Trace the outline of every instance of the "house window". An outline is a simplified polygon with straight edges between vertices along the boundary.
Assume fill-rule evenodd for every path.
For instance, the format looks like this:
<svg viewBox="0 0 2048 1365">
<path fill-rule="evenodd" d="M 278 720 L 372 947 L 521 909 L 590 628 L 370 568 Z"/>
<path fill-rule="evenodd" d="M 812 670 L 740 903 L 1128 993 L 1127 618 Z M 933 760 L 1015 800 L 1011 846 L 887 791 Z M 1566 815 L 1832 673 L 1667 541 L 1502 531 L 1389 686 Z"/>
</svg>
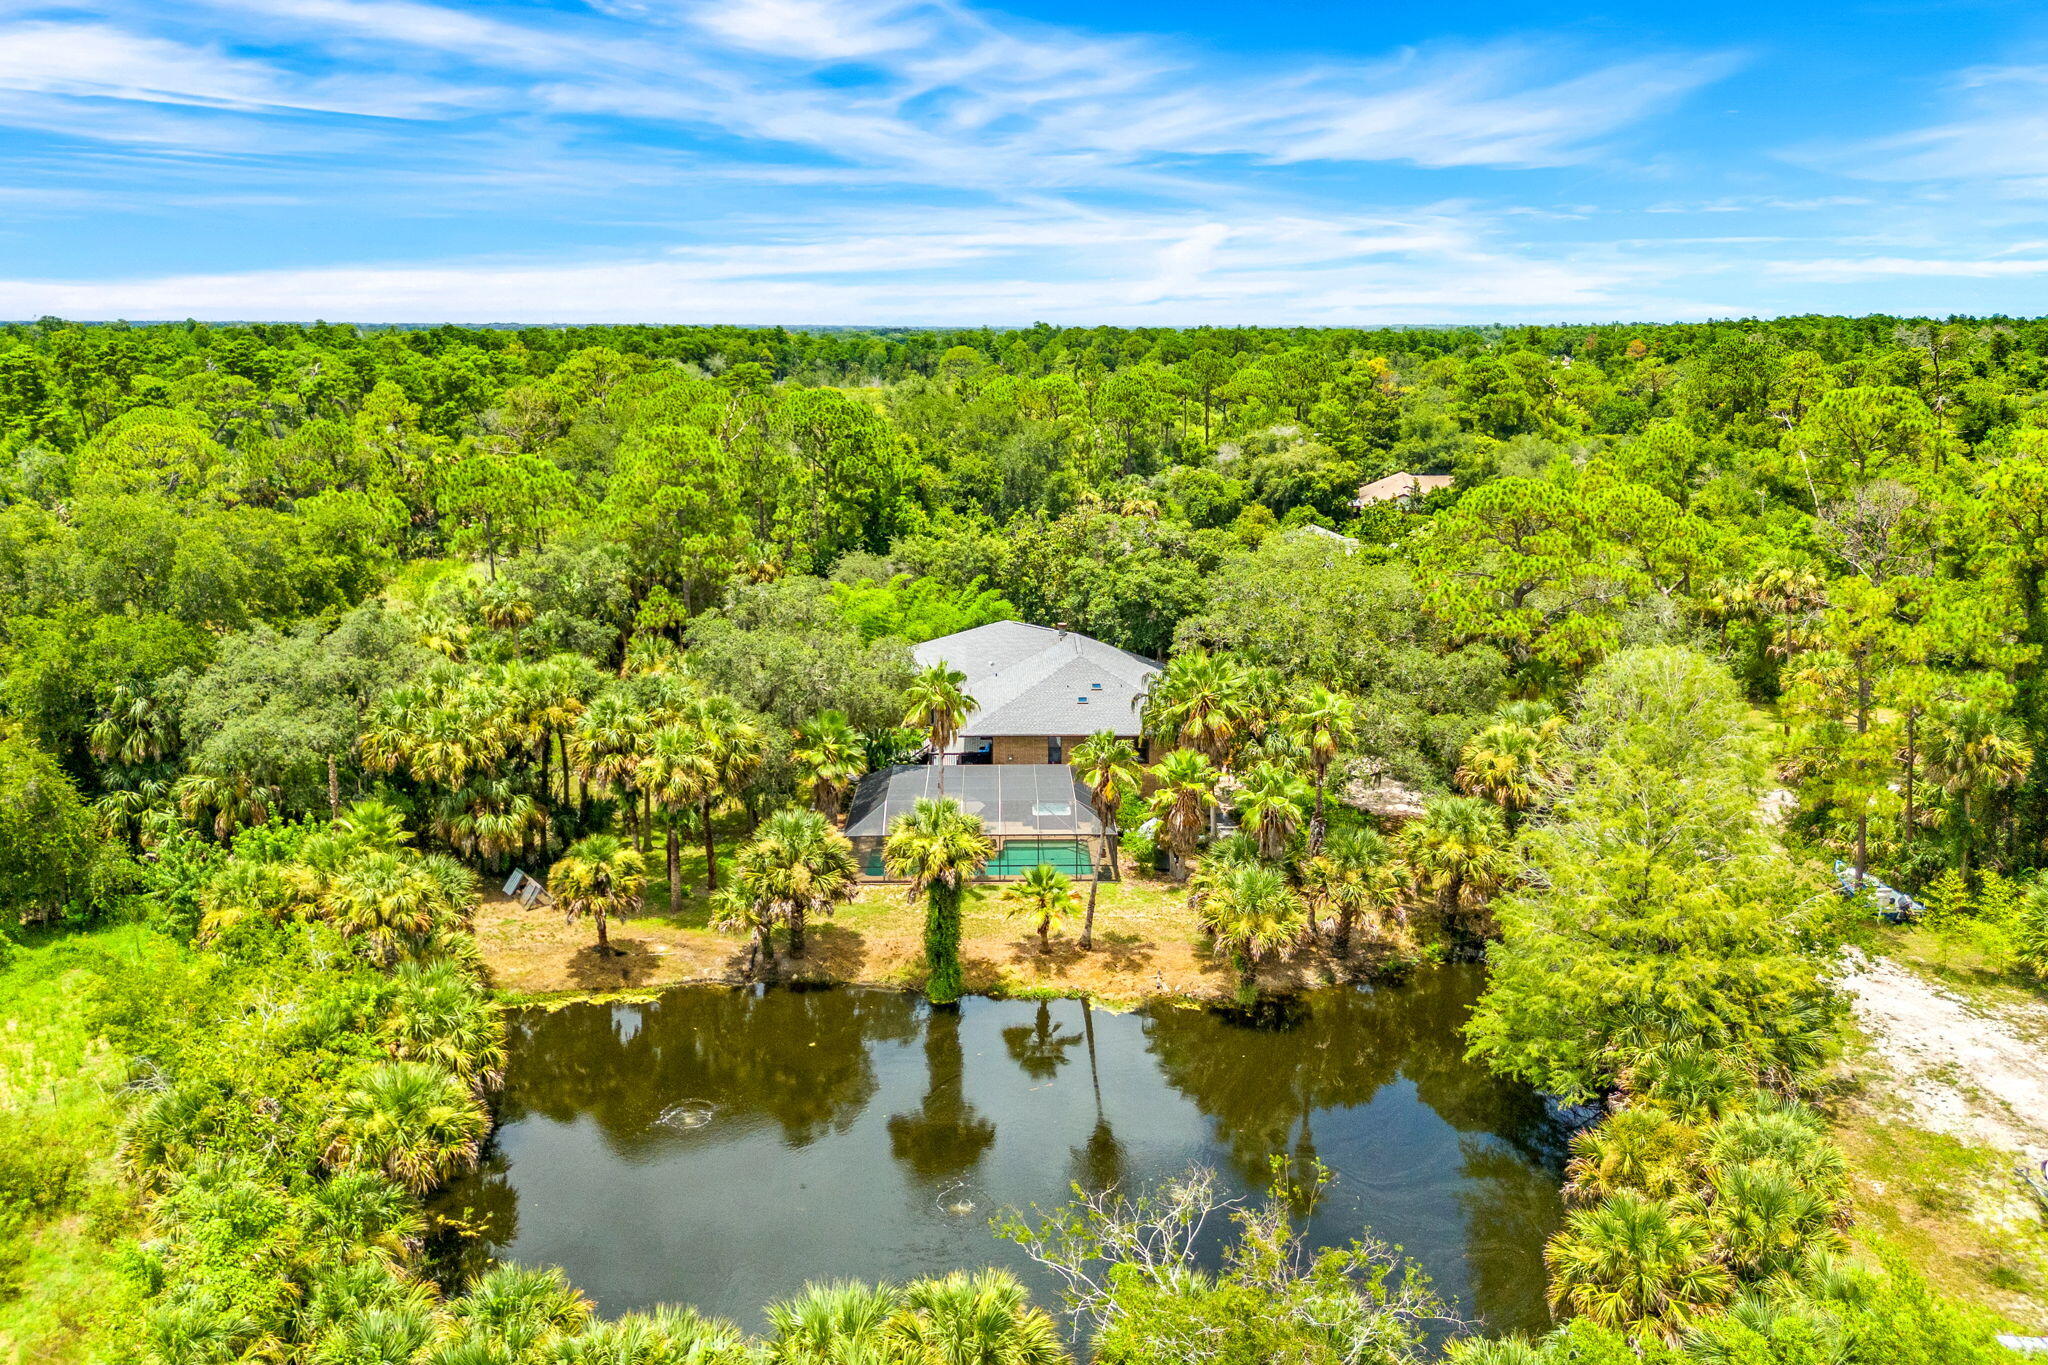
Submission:
<svg viewBox="0 0 2048 1365">
<path fill-rule="evenodd" d="M 1047 737 L 1047 762 L 1051 764 L 1060 764 L 1063 760 L 1063 742 L 1062 737 L 1056 735 Z"/>
</svg>

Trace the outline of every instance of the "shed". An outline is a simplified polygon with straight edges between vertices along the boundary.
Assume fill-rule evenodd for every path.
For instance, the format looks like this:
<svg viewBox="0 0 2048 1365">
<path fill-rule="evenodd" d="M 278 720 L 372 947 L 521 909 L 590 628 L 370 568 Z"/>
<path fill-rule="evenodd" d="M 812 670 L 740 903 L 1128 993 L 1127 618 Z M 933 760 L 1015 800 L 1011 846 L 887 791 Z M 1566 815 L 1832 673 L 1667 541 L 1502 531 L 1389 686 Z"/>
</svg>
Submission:
<svg viewBox="0 0 2048 1365">
<path fill-rule="evenodd" d="M 1074 877 L 1092 878 L 1105 854 L 1103 828 L 1093 809 L 1090 791 L 1066 764 L 1002 764 L 998 765 L 898 765 L 862 778 L 852 797 L 845 832 L 853 844 L 866 880 L 888 880 L 882 850 L 890 825 L 920 799 L 945 795 L 981 819 L 997 850 L 983 871 L 982 880 L 1019 879 L 1044 862 Z"/>
</svg>

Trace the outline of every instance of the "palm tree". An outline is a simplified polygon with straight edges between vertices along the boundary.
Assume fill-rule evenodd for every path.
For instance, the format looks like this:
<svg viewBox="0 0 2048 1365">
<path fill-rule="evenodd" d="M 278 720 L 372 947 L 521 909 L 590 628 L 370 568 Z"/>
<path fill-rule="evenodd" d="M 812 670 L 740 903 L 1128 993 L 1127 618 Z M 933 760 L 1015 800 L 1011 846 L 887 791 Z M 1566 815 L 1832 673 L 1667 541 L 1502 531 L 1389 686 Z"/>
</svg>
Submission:
<svg viewBox="0 0 2048 1365">
<path fill-rule="evenodd" d="M 1144 730 L 1171 745 L 1187 745 L 1219 765 L 1225 761 L 1248 716 L 1243 672 L 1232 660 L 1198 647 L 1178 652 L 1154 679 L 1143 701 Z"/>
<path fill-rule="evenodd" d="M 699 792 L 697 803 L 704 842 L 707 890 L 716 891 L 719 882 L 713 820 L 719 808 L 738 799 L 766 762 L 769 738 L 759 725 L 744 715 L 736 703 L 721 695 L 699 699 L 686 710 L 687 721 L 698 730 L 706 754 L 710 781 Z"/>
<path fill-rule="evenodd" d="M 928 737 L 933 762 L 939 766 L 939 791 L 943 793 L 945 752 L 974 706 L 973 700 L 964 690 L 966 674 L 941 662 L 933 664 L 917 674 L 910 687 L 904 725 L 924 732 Z"/>
<path fill-rule="evenodd" d="M 734 874 L 754 904 L 777 907 L 788 926 L 791 955 L 802 957 L 806 949 L 806 924 L 812 914 L 826 914 L 853 898 L 858 888 L 859 863 L 851 842 L 816 811 L 790 807 L 772 814 L 763 824 L 750 845 L 739 854 Z M 764 926 L 759 932 L 759 946 L 765 951 L 769 938 Z"/>
<path fill-rule="evenodd" d="M 1797 1274 L 1817 1255 L 1841 1249 L 1836 1209 L 1824 1195 L 1772 1162 L 1735 1164 L 1714 1173 L 1710 1226 L 1724 1263 L 1750 1281 Z"/>
<path fill-rule="evenodd" d="M 1069 758 L 1076 775 L 1090 788 L 1093 808 L 1106 833 L 1112 879 L 1122 879 L 1118 851 L 1119 829 L 1118 818 L 1122 805 L 1142 785 L 1137 751 L 1131 743 L 1111 730 L 1105 729 L 1091 735 L 1076 745 Z M 1084 931 L 1083 946 L 1088 946 L 1089 935 Z"/>
<path fill-rule="evenodd" d="M 412 836 L 405 826 L 405 816 L 398 808 L 380 799 L 368 798 L 354 803 L 331 823 L 333 831 L 347 840 L 352 846 L 381 852 L 394 853 L 411 841 Z"/>
<path fill-rule="evenodd" d="M 1206 756 L 1192 749 L 1175 749 L 1150 769 L 1154 785 L 1149 808 L 1160 823 L 1160 842 L 1168 851 L 1172 873 L 1177 879 L 1186 880 L 1188 864 L 1206 824 L 1209 810 L 1217 804 L 1218 772 Z"/>
<path fill-rule="evenodd" d="M 1311 855 L 1320 852 L 1326 833 L 1325 809 L 1329 770 L 1338 757 L 1354 743 L 1356 731 L 1356 704 L 1352 698 L 1319 685 L 1310 689 L 1290 715 L 1290 728 L 1308 753 L 1314 788 L 1314 809 L 1310 824 L 1309 848 Z"/>
<path fill-rule="evenodd" d="M 647 737 L 645 755 L 638 766 L 637 777 L 655 807 L 666 816 L 664 846 L 670 913 L 681 914 L 683 893 L 680 857 L 683 811 L 694 809 L 714 789 L 719 776 L 706 734 L 700 727 L 677 723 L 661 727 Z"/>
<path fill-rule="evenodd" d="M 1515 829 L 1524 811 L 1539 803 L 1558 776 L 1553 747 L 1536 729 L 1511 721 L 1498 719 L 1484 727 L 1463 746 L 1453 781 L 1466 793 L 1489 800 L 1503 810 L 1510 833 Z"/>
<path fill-rule="evenodd" d="M 1467 892 L 1487 895 L 1504 881 L 1509 869 L 1507 833 L 1499 811 L 1489 803 L 1474 797 L 1441 797 L 1430 800 L 1423 813 L 1402 832 L 1402 851 L 1420 887 L 1436 896 L 1447 930 L 1454 935 L 1466 934 L 1462 913 Z"/>
<path fill-rule="evenodd" d="M 1254 863 L 1241 863 L 1228 867 L 1209 889 L 1200 910 L 1205 923 L 1230 958 L 1239 975 L 1237 997 L 1243 1005 L 1257 998 L 1256 965 L 1263 954 L 1297 941 L 1307 921 L 1301 901 L 1278 870 Z"/>
<path fill-rule="evenodd" d="M 639 825 L 637 774 L 653 728 L 646 713 L 634 700 L 617 689 L 598 692 L 577 722 L 567 741 L 567 752 L 581 782 L 615 790 L 620 796 L 620 804 L 632 824 Z M 639 828 L 640 851 L 645 852 L 648 830 Z"/>
<path fill-rule="evenodd" d="M 1020 916 L 1036 919 L 1042 954 L 1049 954 L 1049 931 L 1055 918 L 1065 920 L 1075 909 L 1079 900 L 1072 890 L 1071 879 L 1048 863 L 1039 863 L 1019 882 L 1006 889 L 1004 897 Z"/>
<path fill-rule="evenodd" d="M 2009 720 L 1981 703 L 1966 702 L 1945 708 L 1937 715 L 1929 737 L 1926 759 L 1929 774 L 1940 787 L 1958 801 L 1956 824 L 1960 874 L 1967 880 L 1970 874 L 1970 852 L 1975 839 L 1973 804 L 1977 797 L 1990 797 L 2022 781 L 2033 762 L 2033 751 L 2024 741 L 2015 737 Z"/>
<path fill-rule="evenodd" d="M 610 953 L 607 926 L 609 917 L 631 911 L 639 907 L 646 880 L 645 859 L 639 852 L 613 834 L 595 834 L 577 841 L 549 872 L 549 892 L 572 922 L 588 914 L 595 919 L 598 952 Z"/>
<path fill-rule="evenodd" d="M 445 1069 L 421 1062 L 395 1061 L 375 1065 L 341 1097 L 331 1131 L 327 1160 L 330 1165 L 371 1166 L 416 1195 L 424 1194 L 473 1163 L 491 1124 L 488 1113 L 474 1091 Z"/>
<path fill-rule="evenodd" d="M 1334 951 L 1340 960 L 1349 957 L 1354 925 L 1359 915 L 1383 915 L 1392 911 L 1398 903 L 1399 883 L 1388 842 L 1376 831 L 1363 829 L 1340 831 L 1303 867 L 1307 894 L 1318 907 L 1336 912 Z"/>
<path fill-rule="evenodd" d="M 953 799 L 919 798 L 912 811 L 896 817 L 884 842 L 884 860 L 892 874 L 909 880 L 909 897 L 925 896 L 927 906 L 924 943 L 928 998 L 935 1004 L 952 1004 L 963 991 L 959 953 L 961 906 L 968 880 L 978 873 L 995 851 L 979 817 L 966 813 Z"/>
<path fill-rule="evenodd" d="M 1254 837 L 1261 857 L 1275 862 L 1284 858 L 1295 834 L 1310 814 L 1311 793 L 1307 782 L 1290 766 L 1265 760 L 1247 771 L 1232 800 L 1243 828 Z"/>
<path fill-rule="evenodd" d="M 798 770 L 800 791 L 827 820 L 836 821 L 845 794 L 866 771 L 864 743 L 843 712 L 829 709 L 808 720 L 799 729 L 792 758 Z"/>
<path fill-rule="evenodd" d="M 1646 1328 L 1671 1338 L 1698 1315 L 1727 1301 L 1735 1287 L 1732 1275 L 1713 1259 L 1712 1235 L 1700 1221 L 1666 1204 L 1621 1192 L 1594 1208 L 1572 1212 L 1565 1229 L 1551 1240 L 1544 1255 L 1552 1277 L 1551 1300 L 1557 1310 L 1575 1313 L 1620 1332 Z"/>
</svg>

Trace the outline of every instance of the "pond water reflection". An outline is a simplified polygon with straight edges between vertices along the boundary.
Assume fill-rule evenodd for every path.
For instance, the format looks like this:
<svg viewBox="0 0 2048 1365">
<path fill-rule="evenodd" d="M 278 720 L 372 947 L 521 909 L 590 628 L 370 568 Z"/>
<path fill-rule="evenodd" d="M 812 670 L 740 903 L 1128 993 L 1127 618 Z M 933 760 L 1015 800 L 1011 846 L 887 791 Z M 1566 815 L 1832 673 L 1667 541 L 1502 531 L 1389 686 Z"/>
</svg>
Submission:
<svg viewBox="0 0 2048 1365">
<path fill-rule="evenodd" d="M 1495 1079 L 1464 1059 L 1461 1026 L 1482 981 L 1477 968 L 1446 966 L 1398 986 L 1310 993 L 1253 1020 L 1192 1008 L 1119 1015 L 1075 1001 L 964 1001 L 958 1011 L 932 1011 L 911 994 L 848 988 L 804 991 L 682 987 L 647 1005 L 583 1005 L 514 1014 L 501 1126 L 481 1171 L 448 1191 L 442 1211 L 472 1218 L 479 1236 L 452 1254 L 463 1271 L 493 1256 L 559 1266 L 608 1313 L 682 1301 L 756 1329 L 762 1304 L 826 1277 L 902 1278 L 965 1265 L 1013 1266 L 1051 1307 L 1050 1286 L 986 1225 L 998 1207 L 1061 1202 L 1070 1185 L 1149 1184 L 1200 1163 L 1216 1166 L 1235 1193 L 1261 1187 L 1273 1155 L 1319 1158 L 1338 1177 L 1309 1224 L 1316 1241 L 1337 1244 L 1369 1232 L 1415 1257 L 1462 1313 L 1497 1331 L 1543 1325 L 1541 1246 L 1561 1218 L 1558 1184 L 1566 1127 L 1535 1093 Z"/>
</svg>

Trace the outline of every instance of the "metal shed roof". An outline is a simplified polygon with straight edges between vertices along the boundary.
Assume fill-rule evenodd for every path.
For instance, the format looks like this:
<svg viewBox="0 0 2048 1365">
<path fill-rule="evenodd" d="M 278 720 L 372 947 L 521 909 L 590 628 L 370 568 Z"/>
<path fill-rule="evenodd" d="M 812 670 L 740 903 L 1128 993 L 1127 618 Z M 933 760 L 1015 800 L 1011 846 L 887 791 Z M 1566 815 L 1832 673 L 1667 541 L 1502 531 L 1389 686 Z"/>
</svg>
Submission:
<svg viewBox="0 0 2048 1365">
<path fill-rule="evenodd" d="M 1000 837 L 1086 837 L 1103 833 L 1092 807 L 1090 792 L 1067 765 L 1016 764 L 899 765 L 864 777 L 854 793 L 845 832 L 850 837 L 882 837 L 897 816 L 909 812 L 919 798 L 943 796 L 956 800 L 967 812 L 981 817 L 989 834 Z M 939 790 L 942 771 L 944 791 Z"/>
</svg>

